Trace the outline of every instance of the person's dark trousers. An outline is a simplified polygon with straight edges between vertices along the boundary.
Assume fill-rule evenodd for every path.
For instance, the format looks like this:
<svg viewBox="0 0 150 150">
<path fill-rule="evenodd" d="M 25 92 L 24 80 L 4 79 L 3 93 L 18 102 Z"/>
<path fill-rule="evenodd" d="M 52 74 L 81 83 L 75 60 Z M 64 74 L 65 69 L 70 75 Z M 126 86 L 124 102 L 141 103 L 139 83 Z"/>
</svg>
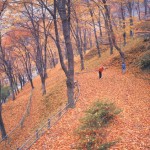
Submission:
<svg viewBox="0 0 150 150">
<path fill-rule="evenodd" d="M 102 78 L 102 72 L 99 71 L 99 78 Z"/>
</svg>

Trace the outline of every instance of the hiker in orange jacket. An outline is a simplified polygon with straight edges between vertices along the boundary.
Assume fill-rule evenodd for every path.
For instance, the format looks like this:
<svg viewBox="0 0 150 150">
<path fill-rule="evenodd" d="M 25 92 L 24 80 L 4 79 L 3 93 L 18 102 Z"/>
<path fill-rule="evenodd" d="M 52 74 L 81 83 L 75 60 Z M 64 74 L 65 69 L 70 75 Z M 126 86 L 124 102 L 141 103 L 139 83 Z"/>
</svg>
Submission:
<svg viewBox="0 0 150 150">
<path fill-rule="evenodd" d="M 102 78 L 102 73 L 104 69 L 104 67 L 102 65 L 99 69 L 99 79 Z"/>
<path fill-rule="evenodd" d="M 98 70 L 97 68 L 97 70 L 99 74 L 99 79 L 102 78 L 102 73 L 104 69 L 106 69 L 104 66 L 100 66 Z"/>
</svg>

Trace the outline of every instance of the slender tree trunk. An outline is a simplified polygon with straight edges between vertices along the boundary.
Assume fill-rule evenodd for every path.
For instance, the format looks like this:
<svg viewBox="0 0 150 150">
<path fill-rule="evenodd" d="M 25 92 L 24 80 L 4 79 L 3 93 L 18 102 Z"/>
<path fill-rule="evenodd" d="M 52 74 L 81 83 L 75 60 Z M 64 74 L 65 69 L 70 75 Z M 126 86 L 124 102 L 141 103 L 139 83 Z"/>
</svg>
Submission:
<svg viewBox="0 0 150 150">
<path fill-rule="evenodd" d="M 125 11 L 123 7 L 123 4 L 121 2 L 121 15 L 123 23 L 123 28 L 124 32 L 123 35 L 124 43 L 124 47 L 126 44 L 126 34 L 125 27 L 126 29 L 125 18 Z"/>
<path fill-rule="evenodd" d="M 145 13 L 145 17 L 148 13 L 148 0 L 144 0 Z"/>
<path fill-rule="evenodd" d="M 50 67 L 51 69 L 52 67 L 51 62 L 52 64 L 52 58 L 50 54 L 50 51 L 48 49 L 48 59 Z"/>
<path fill-rule="evenodd" d="M 52 60 L 54 68 L 56 67 L 56 65 L 54 55 L 51 49 L 50 48 L 51 57 L 52 55 Z"/>
<path fill-rule="evenodd" d="M 31 69 L 26 67 L 26 71 L 28 80 L 30 83 L 32 89 L 34 89 L 34 86 L 32 78 L 32 73 Z"/>
<path fill-rule="evenodd" d="M 33 81 L 32 78 L 29 78 L 29 81 L 32 89 L 34 89 Z"/>
<path fill-rule="evenodd" d="M 93 45 L 92 42 L 92 37 L 91 39 L 92 35 L 91 30 L 89 32 L 89 41 L 90 47 L 91 49 Z"/>
<path fill-rule="evenodd" d="M 132 2 L 128 2 L 128 8 L 130 19 L 130 37 L 133 37 L 133 21 L 132 10 L 133 10 L 132 6 Z"/>
<path fill-rule="evenodd" d="M 2 139 L 6 138 L 6 132 L 5 127 L 3 122 L 2 113 L 2 107 L 1 98 L 2 100 L 1 95 L 1 86 L 2 88 L 1 84 L 1 80 L 0 83 L 0 127 L 2 138 Z"/>
<path fill-rule="evenodd" d="M 101 57 L 100 49 L 98 40 L 96 30 L 94 19 L 93 15 L 93 11 L 91 9 L 89 5 L 89 1 L 88 4 L 88 6 L 91 17 L 94 30 L 95 39 L 96 41 L 96 45 L 98 53 L 98 56 Z"/>
<path fill-rule="evenodd" d="M 18 76 L 19 83 L 20 81 L 21 91 L 23 86 L 22 79 L 22 78 L 20 74 Z"/>
<path fill-rule="evenodd" d="M 108 37 L 110 48 L 110 55 L 114 54 L 113 53 L 113 45 L 110 33 L 108 33 Z"/>
<path fill-rule="evenodd" d="M 110 32 L 108 20 L 105 16 L 105 20 L 104 18 L 105 22 L 105 25 L 107 32 L 109 44 L 110 50 L 110 54 L 113 54 L 113 45 Z"/>
<path fill-rule="evenodd" d="M 103 35 L 102 33 L 101 22 L 101 13 L 99 8 L 99 15 L 98 22 L 100 33 L 100 37 L 104 36 Z"/>
<path fill-rule="evenodd" d="M 15 88 L 18 95 L 19 91 L 17 83 L 17 77 L 15 75 L 13 76 L 14 80 Z"/>
<path fill-rule="evenodd" d="M 125 59 L 124 54 L 121 49 L 122 48 L 119 48 L 116 42 L 116 39 L 113 29 L 110 16 L 110 13 L 107 6 L 106 0 L 102 0 L 102 1 L 104 5 L 106 17 L 108 19 L 109 25 L 111 36 L 112 41 L 114 46 L 117 50 L 119 53 L 121 57 L 122 63 L 125 63 Z"/>
<path fill-rule="evenodd" d="M 45 79 L 43 78 L 41 79 L 42 85 L 42 94 L 45 95 L 46 93 L 46 92 Z"/>
<path fill-rule="evenodd" d="M 81 48 L 83 54 L 83 43 L 82 34 L 82 30 L 79 26 L 79 37 Z"/>
<path fill-rule="evenodd" d="M 87 31 L 88 30 L 84 29 L 84 51 L 86 54 L 87 46 Z"/>
<path fill-rule="evenodd" d="M 78 51 L 78 52 L 80 56 L 80 60 L 81 64 L 80 62 L 81 66 L 81 70 L 84 70 L 84 64 L 83 49 L 83 44 L 81 32 L 81 28 L 79 26 L 79 22 L 75 9 L 74 12 L 76 23 L 76 28 L 75 39 Z"/>
<path fill-rule="evenodd" d="M 139 20 L 141 20 L 141 14 L 140 5 L 140 1 L 138 0 L 137 5 L 137 11 L 138 9 L 137 13 L 138 11 Z"/>
<path fill-rule="evenodd" d="M 23 74 L 22 80 L 23 86 L 24 86 L 26 82 L 25 79 L 24 75 Z"/>
<path fill-rule="evenodd" d="M 0 127 L 2 138 L 2 139 L 6 138 L 6 132 L 5 128 L 2 117 L 2 105 L 0 101 Z"/>
<path fill-rule="evenodd" d="M 13 80 L 12 76 L 7 77 L 9 78 L 10 86 L 12 96 L 12 100 L 15 100 L 15 96 L 13 84 Z"/>
<path fill-rule="evenodd" d="M 78 38 L 77 42 L 78 40 L 79 51 L 81 64 L 81 70 L 84 70 L 84 61 L 83 52 L 82 41 L 81 32 L 81 28 L 77 27 L 79 32 L 77 33 L 78 37 L 77 40 Z M 79 37 L 79 35 L 80 35 L 80 36 Z"/>
</svg>

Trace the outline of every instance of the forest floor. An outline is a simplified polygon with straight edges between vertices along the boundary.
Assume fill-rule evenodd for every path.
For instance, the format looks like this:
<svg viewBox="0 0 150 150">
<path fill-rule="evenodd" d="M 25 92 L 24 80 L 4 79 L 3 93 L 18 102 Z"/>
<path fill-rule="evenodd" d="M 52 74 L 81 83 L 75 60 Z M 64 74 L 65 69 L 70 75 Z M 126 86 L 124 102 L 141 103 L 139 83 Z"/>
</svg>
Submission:
<svg viewBox="0 0 150 150">
<path fill-rule="evenodd" d="M 78 74 L 75 78 L 79 81 L 81 92 L 79 100 L 76 104 L 76 107 L 73 109 L 69 109 L 65 115 L 61 118 L 59 122 L 44 134 L 31 148 L 31 150 L 72 150 L 78 139 L 78 138 L 75 132 L 78 127 L 80 123 L 79 121 L 84 115 L 86 110 L 97 100 L 102 101 L 106 101 L 113 102 L 116 106 L 122 110 L 122 111 L 114 122 L 108 127 L 109 133 L 107 140 L 111 141 L 119 139 L 118 143 L 110 149 L 115 150 L 146 150 L 150 149 L 150 126 L 149 128 L 150 122 L 150 90 L 149 81 L 138 78 L 133 75 L 129 70 L 124 74 L 121 73 L 121 70 L 111 66 L 103 72 L 103 77 L 99 80 L 97 72 L 90 72 Z"/>
<path fill-rule="evenodd" d="M 134 62 L 136 62 L 138 58 L 144 54 L 146 54 L 150 47 L 149 42 L 145 43 L 138 41 L 132 41 L 126 49 L 127 72 L 124 74 L 121 73 L 120 64 L 118 54 L 115 50 L 111 57 L 107 47 L 104 47 L 102 57 L 98 59 L 96 47 L 88 51 L 85 56 L 85 71 L 80 72 L 80 61 L 78 57 L 75 58 L 75 71 L 80 73 L 75 75 L 75 79 L 80 83 L 81 93 L 79 99 L 74 109 L 69 109 L 65 115 L 61 118 L 59 122 L 44 134 L 31 148 L 33 150 L 69 150 L 75 145 L 78 138 L 75 132 L 80 123 L 79 120 L 84 117 L 84 113 L 95 101 L 100 100 L 100 101 L 107 100 L 115 103 L 116 106 L 122 110 L 122 112 L 108 129 L 110 132 L 108 137 L 108 141 L 119 139 L 119 142 L 111 149 L 126 150 L 145 150 L 150 149 L 150 133 L 149 129 L 150 119 L 150 89 L 149 87 L 150 75 L 141 71 L 136 69 Z M 12 149 L 16 149 L 16 147 L 20 147 L 33 133 L 45 123 L 49 117 L 57 112 L 60 107 L 67 102 L 65 76 L 59 64 L 55 69 L 48 69 L 48 77 L 46 81 L 47 94 L 42 97 L 41 90 L 41 84 L 39 76 L 33 80 L 35 88 L 33 93 L 30 111 L 30 115 L 26 117 L 23 128 L 18 127 L 9 137 L 10 143 L 9 145 L 5 146 L 5 142 L 0 143 L 0 149 L 7 150 Z M 9 101 L 5 104 L 3 104 L 3 111 L 2 113 L 7 133 L 12 131 L 20 121 L 26 109 L 31 90 L 29 82 L 23 87 L 23 89 L 17 96 L 16 101 Z M 103 72 L 103 79 L 98 79 L 98 73 L 94 71 L 101 63 L 109 68 Z"/>
</svg>

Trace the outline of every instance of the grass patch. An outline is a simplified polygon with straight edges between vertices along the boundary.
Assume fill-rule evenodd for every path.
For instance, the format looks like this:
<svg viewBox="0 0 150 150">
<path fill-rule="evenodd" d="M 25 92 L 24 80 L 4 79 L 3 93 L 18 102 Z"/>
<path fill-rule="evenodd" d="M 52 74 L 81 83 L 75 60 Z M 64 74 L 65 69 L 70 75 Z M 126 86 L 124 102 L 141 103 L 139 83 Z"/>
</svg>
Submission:
<svg viewBox="0 0 150 150">
<path fill-rule="evenodd" d="M 140 39 L 134 39 L 129 42 L 127 46 L 123 49 L 125 53 L 125 59 L 127 66 L 128 69 L 129 67 L 131 71 L 132 69 L 134 73 L 136 68 L 137 70 L 142 64 L 142 66 L 147 64 L 148 66 L 147 62 L 148 64 L 148 58 L 149 60 L 148 56 L 144 56 L 144 57 L 143 59 L 143 55 L 147 55 L 150 50 L 150 44 L 149 42 L 145 42 L 144 43 L 143 38 L 138 38 Z M 120 68 L 121 64 L 121 60 L 119 55 L 117 56 L 116 56 L 112 59 L 111 64 L 118 67 L 119 66 Z M 145 59 L 147 59 L 146 61 L 145 63 Z"/>
<path fill-rule="evenodd" d="M 145 70 L 150 70 L 150 52 L 148 52 L 142 56 L 139 61 L 139 65 L 140 69 Z"/>
<path fill-rule="evenodd" d="M 63 80 L 61 81 L 60 81 L 51 88 L 45 97 L 44 96 L 43 102 L 46 107 L 47 112 L 52 112 L 56 110 L 57 111 L 59 107 L 66 103 L 67 103 L 66 90 L 65 85 L 65 81 Z"/>
<path fill-rule="evenodd" d="M 150 31 L 150 21 L 144 21 L 140 22 L 137 26 L 136 24 L 136 29 L 140 30 L 141 31 Z"/>
<path fill-rule="evenodd" d="M 121 111 L 115 107 L 116 106 L 112 103 L 101 102 L 97 101 L 98 102 L 95 102 L 91 108 L 84 113 L 86 113 L 84 118 L 81 119 L 81 126 L 78 128 L 77 133 L 79 137 L 79 140 L 77 144 L 77 149 L 80 150 L 86 149 L 87 150 L 106 150 L 116 143 L 116 141 L 112 141 L 108 142 L 106 140 L 107 132 L 107 128 L 109 124 L 113 121 L 117 114 L 119 114 Z"/>
<path fill-rule="evenodd" d="M 47 91 L 46 95 L 42 97 L 42 105 L 44 105 L 46 110 L 46 115 L 48 112 L 50 116 L 50 113 L 55 112 L 55 110 L 57 111 L 60 106 L 65 103 L 66 103 L 67 99 L 66 90 L 66 79 L 64 74 L 62 70 L 60 72 L 60 68 L 57 68 L 55 69 L 50 72 L 49 73 L 50 77 L 47 79 L 46 83 Z"/>
<path fill-rule="evenodd" d="M 92 48 L 87 54 L 86 52 L 85 58 L 84 56 L 85 61 L 89 61 L 91 59 L 96 56 L 98 57 L 98 53 L 97 48 Z M 101 53 L 104 53 L 108 48 L 108 46 L 104 45 L 100 45 Z"/>
</svg>

